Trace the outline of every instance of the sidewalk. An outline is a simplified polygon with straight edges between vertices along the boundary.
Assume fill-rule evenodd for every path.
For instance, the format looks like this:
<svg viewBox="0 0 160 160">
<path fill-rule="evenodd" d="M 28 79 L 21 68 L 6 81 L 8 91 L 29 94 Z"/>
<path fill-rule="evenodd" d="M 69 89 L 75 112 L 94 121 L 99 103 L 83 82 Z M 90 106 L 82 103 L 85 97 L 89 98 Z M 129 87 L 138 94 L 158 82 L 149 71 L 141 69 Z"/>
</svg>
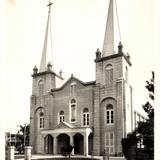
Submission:
<svg viewBox="0 0 160 160">
<path fill-rule="evenodd" d="M 64 160 L 69 158 L 67 156 L 67 158 L 63 156 L 59 155 L 49 155 L 35 154 L 36 155 L 32 155 L 31 160 L 48 160 L 46 159 L 50 160 L 48 159 L 52 160 L 55 159 L 60 160 L 58 159 Z M 94 160 L 98 159 L 96 160 L 103 160 L 103 157 L 97 156 L 99 157 L 95 156 L 93 157 L 89 156 L 85 157 L 87 156 L 80 156 L 76 155 L 78 156 L 71 156 L 71 160 L 72 158 L 74 159 L 81 160 L 79 159 L 83 160 L 82 159 L 86 160 L 84 159 L 89 159 L 93 158 Z M 109 160 L 127 160 L 123 157 L 109 157 Z M 15 155 L 15 160 L 24 160 L 24 155 Z M 106 159 L 107 160 L 108 160 L 107 156 Z"/>
</svg>

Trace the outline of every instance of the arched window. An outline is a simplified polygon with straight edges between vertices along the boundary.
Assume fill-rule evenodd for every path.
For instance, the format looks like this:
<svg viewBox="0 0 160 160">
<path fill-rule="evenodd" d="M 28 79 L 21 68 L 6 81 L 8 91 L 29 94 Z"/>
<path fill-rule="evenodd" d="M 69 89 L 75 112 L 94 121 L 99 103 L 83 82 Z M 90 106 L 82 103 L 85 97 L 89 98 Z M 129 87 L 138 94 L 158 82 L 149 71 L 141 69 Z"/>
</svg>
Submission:
<svg viewBox="0 0 160 160">
<path fill-rule="evenodd" d="M 40 112 L 39 117 L 39 128 L 42 129 L 44 128 L 44 113 L 42 112 Z"/>
<path fill-rule="evenodd" d="M 38 85 L 39 89 L 39 93 L 42 97 L 44 90 L 44 84 L 43 80 L 39 80 Z"/>
<path fill-rule="evenodd" d="M 112 104 L 108 104 L 106 107 L 106 123 L 109 124 L 113 124 L 114 122 L 114 109 Z"/>
<path fill-rule="evenodd" d="M 76 100 L 74 99 L 73 98 L 70 102 L 70 110 L 71 122 L 75 122 L 76 120 Z"/>
<path fill-rule="evenodd" d="M 64 111 L 61 110 L 59 113 L 59 123 L 64 122 Z"/>
<path fill-rule="evenodd" d="M 113 68 L 111 64 L 108 64 L 105 68 L 105 81 L 107 85 L 108 85 L 112 84 L 113 80 Z"/>
<path fill-rule="evenodd" d="M 84 108 L 83 111 L 83 126 L 89 126 L 89 120 L 90 116 L 89 118 L 89 112 L 88 108 Z"/>
</svg>

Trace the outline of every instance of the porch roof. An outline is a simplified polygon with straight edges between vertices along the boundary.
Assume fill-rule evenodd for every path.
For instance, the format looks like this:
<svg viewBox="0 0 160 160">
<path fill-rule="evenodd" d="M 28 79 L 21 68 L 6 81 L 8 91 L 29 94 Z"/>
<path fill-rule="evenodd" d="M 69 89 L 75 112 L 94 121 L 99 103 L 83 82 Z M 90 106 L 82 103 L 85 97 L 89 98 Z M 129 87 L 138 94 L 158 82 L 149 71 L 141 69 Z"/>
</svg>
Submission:
<svg viewBox="0 0 160 160">
<path fill-rule="evenodd" d="M 59 135 L 57 134 L 68 133 L 73 133 L 71 134 L 78 133 L 83 133 L 81 134 L 87 133 L 89 135 L 91 132 L 92 134 L 93 129 L 89 127 L 78 127 L 70 124 L 66 122 L 61 122 L 61 123 L 54 128 L 55 129 L 43 130 L 42 129 L 41 134 L 45 135 L 48 134 L 55 134 Z"/>
</svg>

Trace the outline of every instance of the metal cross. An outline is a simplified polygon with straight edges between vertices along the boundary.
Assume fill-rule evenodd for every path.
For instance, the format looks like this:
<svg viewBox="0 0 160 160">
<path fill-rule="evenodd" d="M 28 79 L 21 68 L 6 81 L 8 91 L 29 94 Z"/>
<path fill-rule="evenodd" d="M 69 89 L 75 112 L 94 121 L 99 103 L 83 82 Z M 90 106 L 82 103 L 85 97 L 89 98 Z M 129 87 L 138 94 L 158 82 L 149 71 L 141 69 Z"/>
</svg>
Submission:
<svg viewBox="0 0 160 160">
<path fill-rule="evenodd" d="M 47 5 L 49 8 L 49 13 L 51 9 L 51 5 L 53 4 L 50 0 L 48 5 Z"/>
</svg>

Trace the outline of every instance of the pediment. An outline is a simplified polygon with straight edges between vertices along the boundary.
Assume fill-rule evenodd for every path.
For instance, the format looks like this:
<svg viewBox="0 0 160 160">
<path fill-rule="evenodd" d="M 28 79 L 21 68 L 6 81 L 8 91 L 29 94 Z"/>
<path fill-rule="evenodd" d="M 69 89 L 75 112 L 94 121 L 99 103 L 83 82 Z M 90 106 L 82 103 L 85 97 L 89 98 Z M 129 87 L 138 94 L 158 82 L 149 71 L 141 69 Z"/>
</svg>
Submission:
<svg viewBox="0 0 160 160">
<path fill-rule="evenodd" d="M 61 129 L 70 128 L 70 129 L 74 128 L 74 126 L 66 122 L 62 122 L 56 126 L 55 129 Z"/>
</svg>

